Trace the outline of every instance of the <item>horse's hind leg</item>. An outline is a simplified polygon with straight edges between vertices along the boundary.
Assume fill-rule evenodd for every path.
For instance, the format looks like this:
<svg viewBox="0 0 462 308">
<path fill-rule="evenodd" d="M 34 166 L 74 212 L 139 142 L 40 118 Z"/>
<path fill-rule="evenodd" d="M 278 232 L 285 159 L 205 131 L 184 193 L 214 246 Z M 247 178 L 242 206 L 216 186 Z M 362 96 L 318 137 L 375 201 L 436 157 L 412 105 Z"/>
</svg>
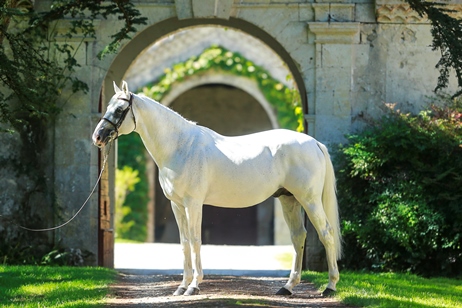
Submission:
<svg viewBox="0 0 462 308">
<path fill-rule="evenodd" d="M 300 282 L 304 247 L 306 236 L 306 230 L 304 226 L 304 215 L 300 203 L 292 196 L 283 196 L 279 197 L 280 202 L 281 200 L 284 218 L 290 230 L 291 239 L 294 249 L 294 253 L 292 267 L 289 279 L 285 286 L 280 289 L 276 294 L 279 295 L 291 295 L 294 287 Z"/>
<path fill-rule="evenodd" d="M 315 197 L 310 199 L 310 202 L 304 202 L 302 204 L 310 220 L 317 232 L 320 240 L 325 247 L 328 267 L 329 275 L 329 282 L 326 289 L 323 293 L 323 295 L 329 295 L 335 291 L 336 291 L 336 285 L 339 280 L 339 273 L 337 263 L 337 256 L 334 238 L 334 231 L 328 220 L 321 201 L 321 197 Z"/>
</svg>

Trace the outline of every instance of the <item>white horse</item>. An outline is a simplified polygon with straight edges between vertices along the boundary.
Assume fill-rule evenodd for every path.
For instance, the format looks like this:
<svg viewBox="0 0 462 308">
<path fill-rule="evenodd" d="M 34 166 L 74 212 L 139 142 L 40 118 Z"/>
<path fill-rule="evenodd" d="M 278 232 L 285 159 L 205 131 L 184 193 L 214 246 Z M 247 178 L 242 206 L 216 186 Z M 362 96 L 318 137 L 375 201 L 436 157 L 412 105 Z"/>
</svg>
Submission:
<svg viewBox="0 0 462 308">
<path fill-rule="evenodd" d="M 339 276 L 337 261 L 341 255 L 341 239 L 336 195 L 334 170 L 326 147 L 308 135 L 288 130 L 279 129 L 237 137 L 227 137 L 189 121 L 170 109 L 149 98 L 130 93 L 124 80 L 121 91 L 114 82 L 115 95 L 111 98 L 106 113 L 95 129 L 92 138 L 96 146 L 103 147 L 118 136 L 136 131 L 159 168 L 159 180 L 165 196 L 169 199 L 177 222 L 184 256 L 183 280 L 174 295 L 193 295 L 199 293 L 199 285 L 203 279 L 203 273 L 200 252 L 203 203 L 221 207 L 238 208 L 253 206 L 272 196 L 279 197 L 282 205 L 285 220 L 289 227 L 295 252 L 290 276 L 286 284 L 278 291 L 277 295 L 290 295 L 300 280 L 306 233 L 304 221 L 303 207 L 319 236 L 326 250 L 329 275 L 329 282 L 323 294 L 328 295 L 335 291 Z M 131 120 L 124 120 L 130 112 Z"/>
</svg>

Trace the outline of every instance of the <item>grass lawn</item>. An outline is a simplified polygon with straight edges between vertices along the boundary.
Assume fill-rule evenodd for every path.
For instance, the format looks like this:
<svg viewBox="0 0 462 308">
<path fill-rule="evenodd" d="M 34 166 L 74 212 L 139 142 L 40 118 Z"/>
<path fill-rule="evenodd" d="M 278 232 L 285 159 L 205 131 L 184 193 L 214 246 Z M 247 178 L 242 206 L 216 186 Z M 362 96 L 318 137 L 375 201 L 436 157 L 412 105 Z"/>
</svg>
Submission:
<svg viewBox="0 0 462 308">
<path fill-rule="evenodd" d="M 109 285 L 116 277 L 116 272 L 110 269 L 93 267 L 58 267 L 36 266 L 0 266 L 0 307 L 85 307 L 99 307 L 103 302 L 104 298 L 107 294 Z"/>
<path fill-rule="evenodd" d="M 462 307 L 462 280 L 443 278 L 434 278 L 428 279 L 409 274 L 385 273 L 368 273 L 341 271 L 340 276 L 340 281 L 337 286 L 337 293 L 336 297 L 344 303 L 361 307 L 388 307 L 392 308 L 403 307 L 423 308 L 438 307 Z M 323 290 L 327 284 L 327 273 L 320 273 L 307 271 L 302 273 L 302 279 L 313 282 L 316 286 Z"/>
</svg>

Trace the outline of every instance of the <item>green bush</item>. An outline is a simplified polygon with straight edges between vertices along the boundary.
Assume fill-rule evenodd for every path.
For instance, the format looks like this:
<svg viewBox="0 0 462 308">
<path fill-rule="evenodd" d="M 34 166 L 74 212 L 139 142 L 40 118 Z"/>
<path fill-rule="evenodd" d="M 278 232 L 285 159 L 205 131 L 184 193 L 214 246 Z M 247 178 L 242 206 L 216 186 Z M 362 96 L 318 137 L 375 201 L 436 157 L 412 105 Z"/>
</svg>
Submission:
<svg viewBox="0 0 462 308">
<path fill-rule="evenodd" d="M 341 206 L 342 228 L 345 244 L 343 266 L 354 269 L 370 269 L 408 271 L 425 275 L 462 275 L 462 109 L 460 103 L 452 102 L 451 106 L 439 107 L 435 105 L 417 115 L 405 114 L 391 109 L 387 115 L 359 134 L 348 136 L 349 143 L 341 147 L 336 156 L 339 201 Z"/>
<path fill-rule="evenodd" d="M 147 209 L 147 205 L 149 201 L 149 185 L 146 174 L 146 161 L 145 148 L 139 135 L 135 133 L 122 136 L 118 139 L 118 167 L 126 170 L 130 170 L 137 172 L 136 179 L 131 178 L 129 181 L 134 185 L 136 184 L 136 189 L 127 194 L 124 203 L 119 207 L 122 212 L 116 213 L 117 220 L 116 227 L 116 233 L 118 238 L 129 239 L 144 242 L 147 236 L 147 222 L 148 216 Z"/>
<path fill-rule="evenodd" d="M 135 224 L 135 220 L 125 221 L 124 222 L 124 218 L 131 213 L 131 207 L 124 205 L 124 204 L 129 193 L 135 191 L 135 185 L 140 182 L 139 173 L 137 170 L 133 170 L 133 167 L 125 166 L 121 169 L 116 169 L 116 177 L 115 181 L 116 185 L 115 192 L 116 192 L 115 203 L 116 208 L 115 213 L 115 222 L 116 238 L 122 237 L 129 233 L 130 228 Z"/>
</svg>

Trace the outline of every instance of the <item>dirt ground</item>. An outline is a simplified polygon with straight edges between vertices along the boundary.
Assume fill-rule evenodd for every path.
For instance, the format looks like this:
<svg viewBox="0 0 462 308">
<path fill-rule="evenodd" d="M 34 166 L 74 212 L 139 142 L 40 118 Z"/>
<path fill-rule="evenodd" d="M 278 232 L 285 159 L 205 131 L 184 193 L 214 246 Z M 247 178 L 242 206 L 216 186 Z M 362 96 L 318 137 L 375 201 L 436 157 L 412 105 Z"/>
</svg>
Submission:
<svg viewBox="0 0 462 308">
<path fill-rule="evenodd" d="M 216 307 L 234 307 L 239 306 L 252 307 L 351 307 L 340 303 L 333 298 L 323 298 L 313 284 L 304 282 L 295 287 L 293 296 L 278 296 L 274 295 L 285 283 L 288 278 L 227 276 L 211 275 L 206 276 L 200 286 L 201 290 L 199 295 L 191 296 L 172 296 L 181 281 L 181 275 L 139 275 L 119 274 L 119 279 L 111 288 L 113 293 L 107 300 L 106 307 Z"/>
</svg>

